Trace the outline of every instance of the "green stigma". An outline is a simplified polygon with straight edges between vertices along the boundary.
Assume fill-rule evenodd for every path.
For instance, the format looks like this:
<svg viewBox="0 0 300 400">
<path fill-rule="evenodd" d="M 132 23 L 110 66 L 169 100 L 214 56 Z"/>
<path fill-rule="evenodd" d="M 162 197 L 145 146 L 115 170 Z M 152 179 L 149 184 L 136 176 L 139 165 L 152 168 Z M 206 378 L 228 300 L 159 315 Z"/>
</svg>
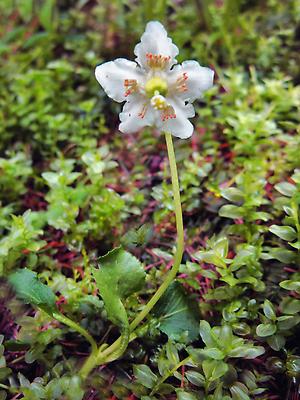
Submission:
<svg viewBox="0 0 300 400">
<path fill-rule="evenodd" d="M 147 81 L 145 85 L 145 89 L 147 97 L 151 98 L 157 93 L 163 96 L 165 96 L 167 94 L 168 86 L 166 81 L 159 77 L 153 77 Z"/>
</svg>

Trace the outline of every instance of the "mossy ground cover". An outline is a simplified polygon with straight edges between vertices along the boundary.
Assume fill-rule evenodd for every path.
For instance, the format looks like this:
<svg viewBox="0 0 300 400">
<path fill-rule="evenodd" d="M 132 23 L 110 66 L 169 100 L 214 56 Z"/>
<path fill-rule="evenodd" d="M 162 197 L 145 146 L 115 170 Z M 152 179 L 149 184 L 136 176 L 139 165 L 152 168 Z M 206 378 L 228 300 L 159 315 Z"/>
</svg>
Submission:
<svg viewBox="0 0 300 400">
<path fill-rule="evenodd" d="M 2 0 L 0 6 L 0 228 L 1 232 L 0 249 L 0 399 L 147 400 L 298 399 L 300 378 L 300 272 L 300 114 L 300 7 L 298 1 L 256 0 L 192 1 L 61 1 Z M 119 290 L 124 310 L 130 321 L 161 284 L 172 262 L 176 233 L 166 148 L 163 135 L 150 128 L 124 136 L 118 130 L 120 106 L 110 101 L 94 79 L 96 64 L 120 57 L 132 59 L 133 49 L 149 20 L 160 20 L 180 49 L 178 60 L 193 59 L 215 70 L 215 84 L 196 105 L 195 132 L 190 140 L 175 140 L 185 231 L 185 251 L 177 279 L 140 327 L 122 357 L 94 370 L 83 383 L 77 375 L 90 350 L 88 339 L 60 321 L 52 318 L 45 304 L 51 300 L 58 313 L 75 321 L 99 343 L 112 343 L 119 335 L 118 323 L 112 323 L 105 297 L 97 295 L 97 286 L 92 272 L 100 257 L 118 246 L 141 262 L 146 273 L 146 285 L 136 294 L 130 295 L 126 286 Z M 16 297 L 7 278 L 17 271 L 25 269 L 34 289 L 25 302 Z"/>
</svg>

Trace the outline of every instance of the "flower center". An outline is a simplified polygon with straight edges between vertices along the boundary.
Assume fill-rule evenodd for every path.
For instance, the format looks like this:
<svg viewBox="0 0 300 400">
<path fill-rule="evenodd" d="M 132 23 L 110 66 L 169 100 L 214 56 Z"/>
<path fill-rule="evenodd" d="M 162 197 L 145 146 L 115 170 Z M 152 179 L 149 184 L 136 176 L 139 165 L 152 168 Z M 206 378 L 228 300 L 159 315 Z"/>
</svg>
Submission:
<svg viewBox="0 0 300 400">
<path fill-rule="evenodd" d="M 147 97 L 151 98 L 157 93 L 163 96 L 165 96 L 166 95 L 168 90 L 168 86 L 166 81 L 159 77 L 153 77 L 148 80 L 145 85 L 145 90 Z"/>
</svg>

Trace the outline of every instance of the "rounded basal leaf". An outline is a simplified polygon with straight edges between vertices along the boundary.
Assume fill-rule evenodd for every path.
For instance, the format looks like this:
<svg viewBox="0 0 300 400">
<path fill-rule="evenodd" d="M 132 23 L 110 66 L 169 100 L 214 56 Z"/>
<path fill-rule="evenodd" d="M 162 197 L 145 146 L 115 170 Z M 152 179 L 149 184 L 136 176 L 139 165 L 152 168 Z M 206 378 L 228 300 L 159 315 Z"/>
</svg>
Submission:
<svg viewBox="0 0 300 400">
<path fill-rule="evenodd" d="M 139 290 L 143 287 L 145 279 L 145 272 L 141 263 L 138 259 L 128 252 L 121 248 L 116 248 L 98 259 L 99 272 L 103 278 L 109 278 L 110 283 L 115 282 L 115 288 L 121 298 L 125 298 Z"/>
<path fill-rule="evenodd" d="M 193 341 L 198 335 L 198 313 L 197 304 L 190 300 L 181 284 L 177 281 L 174 281 L 169 287 L 156 306 L 153 311 L 154 315 L 159 321 L 159 329 L 166 334 L 167 334 L 170 339 L 187 342 Z"/>
<path fill-rule="evenodd" d="M 143 287 L 145 278 L 145 273 L 142 265 L 136 257 L 121 248 L 116 248 L 104 256 L 99 258 L 98 268 L 93 268 L 92 271 L 100 294 L 104 302 L 108 316 L 113 323 L 120 326 L 127 325 L 127 315 L 122 300 L 141 289 Z"/>
<path fill-rule="evenodd" d="M 9 281 L 12 286 L 16 292 L 17 296 L 21 299 L 26 303 L 34 305 L 40 307 L 48 313 L 52 314 L 56 309 L 56 303 L 55 305 L 56 298 L 54 294 L 50 288 L 46 285 L 40 282 L 37 277 L 36 273 L 25 268 L 17 271 L 9 277 Z"/>
<path fill-rule="evenodd" d="M 276 331 L 276 325 L 269 323 L 265 324 L 259 324 L 256 329 L 256 334 L 261 337 L 265 337 L 273 335 Z"/>
<path fill-rule="evenodd" d="M 295 229 L 289 226 L 283 226 L 275 225 L 271 225 L 269 229 L 272 233 L 284 240 L 289 241 L 296 239 L 297 235 Z"/>
</svg>

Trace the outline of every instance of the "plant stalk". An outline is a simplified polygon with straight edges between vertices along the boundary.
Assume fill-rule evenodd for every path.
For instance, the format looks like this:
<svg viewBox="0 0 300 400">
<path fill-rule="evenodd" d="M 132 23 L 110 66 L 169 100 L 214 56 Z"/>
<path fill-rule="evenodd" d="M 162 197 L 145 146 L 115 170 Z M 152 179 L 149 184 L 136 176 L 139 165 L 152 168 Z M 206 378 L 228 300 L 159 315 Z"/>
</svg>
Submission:
<svg viewBox="0 0 300 400">
<path fill-rule="evenodd" d="M 78 324 L 72 320 L 62 314 L 58 312 L 54 312 L 52 315 L 55 319 L 64 324 L 68 326 L 82 335 L 90 344 L 92 349 L 92 353 L 94 353 L 94 354 L 98 351 L 98 347 L 92 336 L 82 327 Z"/>
<path fill-rule="evenodd" d="M 170 168 L 174 203 L 174 208 L 176 220 L 177 238 L 177 245 L 172 269 L 169 272 L 165 280 L 152 297 L 143 309 L 130 324 L 130 330 L 132 333 L 135 329 L 149 313 L 165 292 L 176 276 L 180 266 L 184 249 L 184 236 L 182 212 L 178 175 L 175 154 L 173 145 L 172 136 L 168 131 L 165 134 Z M 98 365 L 104 364 L 110 361 L 110 356 L 117 351 L 122 342 L 122 338 L 121 337 L 103 351 L 101 347 L 96 354 L 93 352 L 84 364 L 80 372 L 80 375 L 83 380 L 87 377 L 91 370 L 95 368 Z"/>
</svg>

